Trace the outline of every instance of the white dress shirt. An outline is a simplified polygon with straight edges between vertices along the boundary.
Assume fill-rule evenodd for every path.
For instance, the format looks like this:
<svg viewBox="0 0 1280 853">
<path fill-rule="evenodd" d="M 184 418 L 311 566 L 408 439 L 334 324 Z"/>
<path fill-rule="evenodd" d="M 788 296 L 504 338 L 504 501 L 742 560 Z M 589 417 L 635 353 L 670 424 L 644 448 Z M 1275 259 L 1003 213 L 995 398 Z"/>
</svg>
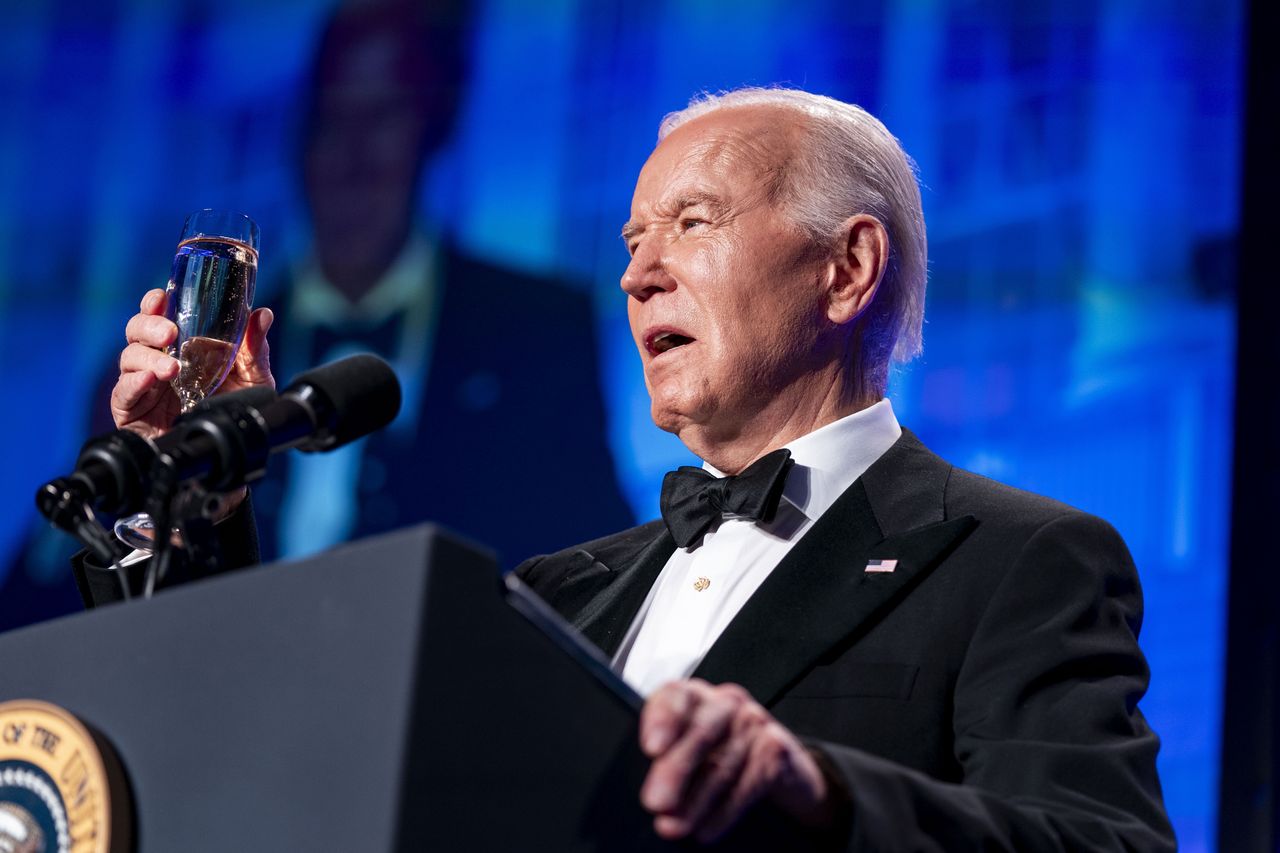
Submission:
<svg viewBox="0 0 1280 853">
<path fill-rule="evenodd" d="M 743 518 L 725 518 L 690 548 L 677 548 L 659 575 L 622 642 L 612 666 L 644 697 L 666 682 L 690 676 L 722 632 L 797 541 L 849 486 L 897 441 L 902 432 L 888 399 L 883 399 L 872 406 L 827 425 L 786 445 L 795 463 L 788 476 L 777 513 L 768 525 Z M 717 477 L 725 476 L 705 461 L 702 468 Z"/>
<path fill-rule="evenodd" d="M 361 298 L 353 303 L 325 278 L 315 257 L 305 262 L 297 273 L 289 304 L 289 323 L 284 326 L 282 353 L 312 353 L 311 336 L 318 327 L 329 327 L 340 335 L 355 326 L 375 326 L 396 316 L 404 318 L 395 341 L 387 341 L 383 355 L 387 357 L 400 383 L 403 398 L 399 415 L 387 431 L 414 430 L 429 369 L 442 294 L 438 243 L 416 230 L 381 279 Z M 278 514 L 277 557 L 299 558 L 323 551 L 347 539 L 355 527 L 365 438 L 324 454 L 293 454 Z M 318 354 L 320 361 L 330 361 L 367 349 L 362 343 L 340 342 L 332 349 Z"/>
</svg>

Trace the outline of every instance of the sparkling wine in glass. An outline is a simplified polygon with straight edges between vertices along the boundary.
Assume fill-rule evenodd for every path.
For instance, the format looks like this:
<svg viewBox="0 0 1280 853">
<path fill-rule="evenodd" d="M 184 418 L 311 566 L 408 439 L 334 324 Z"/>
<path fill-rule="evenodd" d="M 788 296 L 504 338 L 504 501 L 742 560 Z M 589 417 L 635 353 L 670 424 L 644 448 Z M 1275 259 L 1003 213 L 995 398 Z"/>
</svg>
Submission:
<svg viewBox="0 0 1280 853">
<path fill-rule="evenodd" d="M 253 300 L 258 259 L 259 232 L 255 223 L 242 214 L 203 210 L 189 216 L 174 260 L 172 274 L 166 289 L 166 318 L 175 323 L 179 334 L 167 352 L 180 362 L 179 373 L 171 382 L 185 414 L 219 387 L 229 371 L 244 335 Z"/>
<path fill-rule="evenodd" d="M 166 352 L 180 363 L 178 375 L 171 382 L 184 415 L 219 388 L 231 368 L 246 329 L 253 299 L 258 261 L 259 227 L 245 214 L 205 209 L 192 214 L 186 219 L 173 264 L 171 277 L 166 288 L 166 317 L 177 325 L 178 335 Z M 155 527 L 147 513 L 139 513 L 116 522 L 115 532 L 122 541 L 135 548 L 151 550 Z"/>
</svg>

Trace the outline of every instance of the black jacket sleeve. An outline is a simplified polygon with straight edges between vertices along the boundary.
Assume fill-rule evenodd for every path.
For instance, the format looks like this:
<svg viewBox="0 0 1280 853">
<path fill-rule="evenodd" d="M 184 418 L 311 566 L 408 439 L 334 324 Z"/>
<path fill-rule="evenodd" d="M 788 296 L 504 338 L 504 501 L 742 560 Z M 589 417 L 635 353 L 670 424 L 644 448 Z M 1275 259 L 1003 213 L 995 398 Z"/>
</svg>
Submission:
<svg viewBox="0 0 1280 853">
<path fill-rule="evenodd" d="M 173 587 L 206 576 L 256 565 L 260 561 L 257 529 L 250 500 L 248 495 L 232 515 L 214 527 L 222 559 L 216 572 L 202 574 L 176 567 L 158 584 L 157 588 Z M 91 608 L 125 599 L 117 570 L 96 564 L 85 550 L 72 557 L 72 567 L 77 587 L 86 607 Z M 141 590 L 148 562 L 144 560 L 126 567 L 131 591 Z"/>
<path fill-rule="evenodd" d="M 967 849 L 1022 851 L 1174 850 L 1175 842 L 1163 805 L 1155 764 L 1159 742 L 1136 707 L 1148 681 L 1148 669 L 1137 643 L 1142 603 L 1136 572 L 1119 534 L 1099 519 L 1075 512 L 1046 523 L 1030 539 L 993 596 L 972 637 L 955 684 L 952 718 L 956 756 L 965 773 L 961 784 L 943 782 L 857 749 L 821 741 L 808 744 L 821 754 L 851 803 L 847 850 L 920 851 Z"/>
</svg>

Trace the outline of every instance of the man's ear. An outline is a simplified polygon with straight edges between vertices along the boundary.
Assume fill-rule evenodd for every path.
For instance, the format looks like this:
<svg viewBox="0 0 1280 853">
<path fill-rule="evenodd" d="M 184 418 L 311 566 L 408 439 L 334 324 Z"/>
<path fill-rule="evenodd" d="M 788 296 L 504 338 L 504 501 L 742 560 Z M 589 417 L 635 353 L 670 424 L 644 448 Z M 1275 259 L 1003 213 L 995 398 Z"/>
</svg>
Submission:
<svg viewBox="0 0 1280 853">
<path fill-rule="evenodd" d="M 887 230 L 877 218 L 865 213 L 856 215 L 845 221 L 836 238 L 835 251 L 828 270 L 827 315 L 832 322 L 841 325 L 851 322 L 861 315 L 872 302 L 889 262 L 890 246 Z"/>
</svg>

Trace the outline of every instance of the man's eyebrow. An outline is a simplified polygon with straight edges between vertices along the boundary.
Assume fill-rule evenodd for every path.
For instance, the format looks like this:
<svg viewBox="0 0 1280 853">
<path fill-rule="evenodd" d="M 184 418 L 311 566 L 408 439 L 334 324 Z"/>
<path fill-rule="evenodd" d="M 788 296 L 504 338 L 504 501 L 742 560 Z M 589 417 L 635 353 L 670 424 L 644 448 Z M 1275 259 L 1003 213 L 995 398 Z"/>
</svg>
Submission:
<svg viewBox="0 0 1280 853">
<path fill-rule="evenodd" d="M 709 206 L 717 214 L 725 211 L 727 206 L 723 199 L 713 193 L 701 191 L 694 191 L 677 196 L 669 205 L 663 205 L 663 210 L 670 215 L 677 215 L 688 208 L 701 205 Z"/>
<path fill-rule="evenodd" d="M 688 208 L 703 205 L 710 207 L 715 214 L 720 214 L 728 209 L 727 204 L 718 196 L 708 192 L 690 192 L 678 196 L 670 202 L 661 204 L 658 209 L 659 216 L 669 216 L 674 217 Z M 628 220 L 621 229 L 621 236 L 624 241 L 628 242 L 642 233 L 646 226 L 635 220 Z"/>
</svg>

